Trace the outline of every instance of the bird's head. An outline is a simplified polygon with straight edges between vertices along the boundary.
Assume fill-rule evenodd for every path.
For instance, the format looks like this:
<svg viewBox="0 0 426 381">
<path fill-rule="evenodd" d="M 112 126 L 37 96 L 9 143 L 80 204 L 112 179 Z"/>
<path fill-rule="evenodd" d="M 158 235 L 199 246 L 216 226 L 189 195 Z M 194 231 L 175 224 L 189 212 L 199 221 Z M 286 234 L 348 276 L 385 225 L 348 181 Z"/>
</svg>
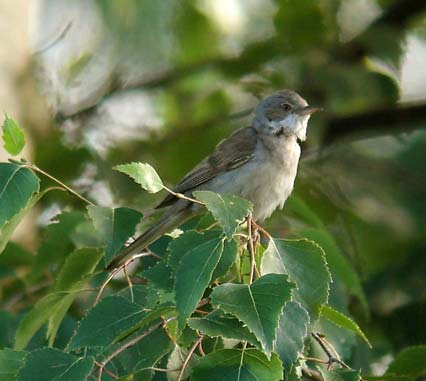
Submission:
<svg viewBox="0 0 426 381">
<path fill-rule="evenodd" d="M 270 135 L 281 136 L 295 136 L 302 141 L 306 140 L 306 134 L 307 124 L 311 114 L 322 109 L 315 106 L 309 106 L 306 100 L 292 90 L 281 90 L 264 99 L 255 110 L 253 125 L 258 132 Z"/>
</svg>

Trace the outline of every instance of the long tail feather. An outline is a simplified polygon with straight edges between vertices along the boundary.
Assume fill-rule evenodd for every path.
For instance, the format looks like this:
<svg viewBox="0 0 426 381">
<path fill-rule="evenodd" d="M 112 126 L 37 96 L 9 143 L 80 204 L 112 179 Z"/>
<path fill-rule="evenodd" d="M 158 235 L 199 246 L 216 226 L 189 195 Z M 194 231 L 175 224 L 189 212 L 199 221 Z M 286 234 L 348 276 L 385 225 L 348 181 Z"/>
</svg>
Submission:
<svg viewBox="0 0 426 381">
<path fill-rule="evenodd" d="M 143 233 L 131 244 L 117 255 L 108 267 L 113 268 L 114 267 L 125 258 L 129 257 L 132 255 L 140 253 L 147 247 L 158 239 L 163 235 L 171 231 L 181 225 L 187 220 L 194 215 L 193 211 L 189 207 L 184 207 L 177 211 L 173 208 L 166 212 L 157 223 Z"/>
</svg>

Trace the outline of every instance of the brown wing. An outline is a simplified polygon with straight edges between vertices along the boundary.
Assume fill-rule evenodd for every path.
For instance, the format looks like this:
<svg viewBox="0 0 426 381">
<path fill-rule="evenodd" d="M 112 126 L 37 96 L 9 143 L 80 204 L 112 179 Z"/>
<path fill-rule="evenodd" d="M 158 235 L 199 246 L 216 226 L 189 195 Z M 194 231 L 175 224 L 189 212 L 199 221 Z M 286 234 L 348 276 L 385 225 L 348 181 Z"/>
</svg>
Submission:
<svg viewBox="0 0 426 381">
<path fill-rule="evenodd" d="M 177 193 L 184 193 L 189 191 L 206 182 L 220 174 L 240 166 L 248 161 L 253 157 L 257 141 L 257 132 L 253 127 L 248 127 L 237 130 L 228 138 L 219 143 L 212 154 L 204 159 L 185 176 L 177 185 L 173 190 Z M 169 205 L 175 201 L 176 197 L 169 193 L 165 198 L 156 208 L 160 208 Z"/>
</svg>

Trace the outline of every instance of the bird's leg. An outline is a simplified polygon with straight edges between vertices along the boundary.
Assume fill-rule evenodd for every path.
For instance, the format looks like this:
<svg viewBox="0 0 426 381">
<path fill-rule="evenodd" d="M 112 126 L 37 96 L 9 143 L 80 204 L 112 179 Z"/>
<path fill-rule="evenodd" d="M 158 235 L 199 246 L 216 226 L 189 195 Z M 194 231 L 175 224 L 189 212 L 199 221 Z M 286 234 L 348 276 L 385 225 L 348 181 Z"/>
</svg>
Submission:
<svg viewBox="0 0 426 381">
<path fill-rule="evenodd" d="M 251 284 L 255 277 L 256 272 L 256 276 L 260 276 L 259 272 L 256 265 L 255 255 L 257 246 L 260 240 L 260 236 L 257 229 L 252 216 L 252 213 L 250 212 L 247 217 L 248 237 L 248 241 L 247 246 L 250 256 L 250 264 L 251 262 L 250 270 L 250 274 L 249 283 Z"/>
</svg>

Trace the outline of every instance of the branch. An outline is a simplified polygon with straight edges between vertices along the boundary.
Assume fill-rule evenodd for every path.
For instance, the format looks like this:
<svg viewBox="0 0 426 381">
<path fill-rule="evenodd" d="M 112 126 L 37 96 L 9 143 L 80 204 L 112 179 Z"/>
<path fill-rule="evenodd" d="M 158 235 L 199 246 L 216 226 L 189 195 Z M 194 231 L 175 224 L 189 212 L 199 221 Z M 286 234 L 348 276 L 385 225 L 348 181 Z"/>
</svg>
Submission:
<svg viewBox="0 0 426 381">
<path fill-rule="evenodd" d="M 409 132 L 419 129 L 424 128 L 424 123 L 426 120 L 426 104 L 415 105 L 404 107 L 398 107 L 384 108 L 354 115 L 346 117 L 331 119 L 325 131 L 322 144 L 324 146 L 328 146 L 339 140 L 347 140 L 352 141 L 372 137 Z"/>
</svg>

